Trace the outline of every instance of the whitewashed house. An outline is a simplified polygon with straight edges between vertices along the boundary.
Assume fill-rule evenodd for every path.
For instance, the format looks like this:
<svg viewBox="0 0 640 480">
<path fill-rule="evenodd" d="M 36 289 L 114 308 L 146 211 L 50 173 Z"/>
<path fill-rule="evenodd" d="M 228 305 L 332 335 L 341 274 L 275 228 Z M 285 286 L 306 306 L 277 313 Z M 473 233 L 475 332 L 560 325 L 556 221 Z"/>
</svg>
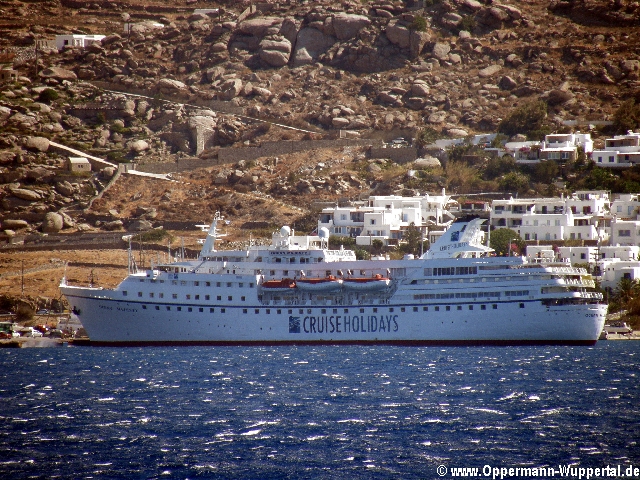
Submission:
<svg viewBox="0 0 640 480">
<path fill-rule="evenodd" d="M 56 47 L 58 50 L 62 50 L 67 47 L 71 48 L 72 47 L 85 48 L 91 44 L 96 43 L 100 43 L 105 36 L 106 35 L 98 35 L 76 34 L 66 34 L 64 35 L 56 35 L 55 42 Z"/>
<path fill-rule="evenodd" d="M 591 157 L 597 166 L 613 168 L 629 167 L 640 163 L 640 133 L 636 133 L 630 131 L 625 135 L 619 135 L 612 138 L 605 139 L 605 147 L 601 150 L 593 150 Z"/>
<path fill-rule="evenodd" d="M 590 134 L 583 134 L 578 132 L 570 134 L 556 134 L 546 135 L 544 140 L 540 145 L 540 160 L 554 160 L 563 162 L 576 160 L 578 149 L 581 146 L 586 154 L 593 152 L 593 142 Z"/>
<path fill-rule="evenodd" d="M 373 196 L 364 204 L 341 207 L 330 207 L 322 210 L 318 223 L 318 229 L 326 227 L 331 235 L 355 237 L 357 245 L 369 245 L 375 240 L 381 240 L 385 245 L 396 244 L 402 239 L 405 231 L 412 223 L 420 229 L 425 238 L 432 230 L 436 236 L 456 219 L 449 210 L 458 203 L 443 192 L 441 196 L 428 195 L 421 197 L 382 196 Z"/>
<path fill-rule="evenodd" d="M 618 245 L 629 246 L 640 245 L 640 219 L 627 220 L 623 220 L 616 218 L 614 218 L 611 223 L 611 232 L 610 245 Z"/>
<path fill-rule="evenodd" d="M 614 198 L 611 204 L 611 213 L 620 219 L 635 219 L 640 213 L 640 194 L 613 194 Z"/>
<path fill-rule="evenodd" d="M 493 200 L 490 215 L 490 224 L 492 228 L 509 228 L 515 230 L 525 241 L 538 240 L 567 240 L 571 239 L 584 240 L 606 241 L 609 236 L 610 217 L 608 192 L 602 191 L 577 191 L 571 197 L 523 199 Z"/>
</svg>

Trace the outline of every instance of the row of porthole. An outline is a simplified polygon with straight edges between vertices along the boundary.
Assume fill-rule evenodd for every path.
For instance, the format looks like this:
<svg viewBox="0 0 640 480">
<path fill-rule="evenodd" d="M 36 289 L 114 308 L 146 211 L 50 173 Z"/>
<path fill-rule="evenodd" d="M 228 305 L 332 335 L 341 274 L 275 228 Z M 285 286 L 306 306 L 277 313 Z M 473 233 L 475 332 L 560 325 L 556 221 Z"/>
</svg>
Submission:
<svg viewBox="0 0 640 480">
<path fill-rule="evenodd" d="M 198 313 L 204 313 L 204 307 L 198 307 Z M 426 312 L 430 310 L 428 306 L 423 306 L 422 310 Z M 445 311 L 451 311 L 451 306 L 446 304 Z M 248 308 L 243 308 L 242 314 L 248 314 Z M 486 310 L 486 305 L 482 304 L 480 306 L 480 310 Z M 215 308 L 211 307 L 209 309 L 209 313 L 215 313 Z M 498 304 L 492 304 L 492 309 L 498 309 Z M 468 310 L 474 310 L 474 305 L 468 305 Z M 419 307 L 413 307 L 413 312 L 419 312 Z M 186 307 L 188 312 L 193 312 L 193 307 Z M 220 308 L 220 313 L 226 313 L 226 308 Z M 261 313 L 260 309 L 255 309 L 253 313 L 258 314 Z M 265 314 L 271 314 L 271 309 L 265 309 Z M 305 314 L 304 309 L 299 309 L 298 314 Z M 440 311 L 440 306 L 433 307 L 436 312 Z M 401 312 L 405 312 L 407 308 L 403 307 L 399 307 Z M 462 311 L 462 305 L 457 305 L 457 310 Z M 182 306 L 175 307 L 177 311 L 182 311 Z M 365 313 L 365 309 L 360 308 L 358 313 Z M 326 309 L 322 309 L 320 314 L 327 314 Z M 393 314 L 394 308 L 390 307 L 388 311 Z M 524 308 L 524 303 L 520 303 L 518 308 Z M 166 311 L 171 311 L 171 306 L 166 306 Z M 373 308 L 373 313 L 378 313 L 378 308 Z M 312 309 L 307 309 L 307 314 L 312 314 Z M 156 305 L 154 310 L 160 310 L 160 306 Z M 142 305 L 143 310 L 147 310 L 147 305 Z M 276 314 L 281 314 L 282 310 L 278 309 Z M 292 314 L 293 310 L 289 309 L 287 314 Z M 344 309 L 344 313 L 350 313 L 348 309 Z M 337 314 L 337 309 L 333 309 L 333 313 Z"/>
</svg>

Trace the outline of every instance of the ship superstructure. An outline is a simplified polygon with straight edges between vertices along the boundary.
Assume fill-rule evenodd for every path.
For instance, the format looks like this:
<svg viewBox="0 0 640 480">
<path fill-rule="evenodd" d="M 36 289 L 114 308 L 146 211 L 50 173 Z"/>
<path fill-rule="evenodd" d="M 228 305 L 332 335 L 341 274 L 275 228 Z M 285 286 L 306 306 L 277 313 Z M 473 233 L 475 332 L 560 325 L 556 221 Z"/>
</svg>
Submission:
<svg viewBox="0 0 640 480">
<path fill-rule="evenodd" d="M 601 294 L 594 291 L 595 283 L 586 270 L 561 263 L 530 263 L 521 257 L 496 257 L 483 242 L 482 219 L 455 224 L 421 257 L 392 260 L 382 257 L 358 261 L 351 249 L 328 249 L 328 231 L 320 229 L 317 236 L 297 236 L 286 226 L 273 234 L 270 246 L 252 246 L 245 250 L 216 250 L 220 215 L 215 216 L 197 259 L 157 264 L 142 272 L 133 271 L 114 289 L 71 286 L 62 281 L 61 289 L 87 331 L 93 345 L 170 345 L 361 344 L 375 343 L 421 345 L 594 344 L 603 328 L 606 311 Z"/>
</svg>

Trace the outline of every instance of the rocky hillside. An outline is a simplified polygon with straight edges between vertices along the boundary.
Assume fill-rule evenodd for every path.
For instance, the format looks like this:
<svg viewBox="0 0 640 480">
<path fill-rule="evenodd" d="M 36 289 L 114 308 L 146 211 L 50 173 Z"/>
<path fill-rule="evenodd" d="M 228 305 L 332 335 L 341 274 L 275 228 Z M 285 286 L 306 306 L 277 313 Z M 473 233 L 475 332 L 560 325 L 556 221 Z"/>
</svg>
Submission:
<svg viewBox="0 0 640 480">
<path fill-rule="evenodd" d="M 218 167 L 183 176 L 183 183 L 158 186 L 158 181 L 121 180 L 101 199 L 88 203 L 114 176 L 114 168 L 102 168 L 98 176 L 71 175 L 62 171 L 65 153 L 50 147 L 50 140 L 114 162 L 163 163 L 195 158 L 215 160 L 217 148 L 231 145 L 241 148 L 273 140 L 336 138 L 339 130 L 351 130 L 363 138 L 392 138 L 429 127 L 443 137 L 495 131 L 501 119 L 525 100 L 544 100 L 548 106 L 550 124 L 559 130 L 566 119 L 608 120 L 625 99 L 637 97 L 640 91 L 640 7 L 636 2 L 588 0 L 507 2 L 470 0 L 262 2 L 171 2 L 50 0 L 41 2 L 0 1 L 0 57 L 18 69 L 18 81 L 0 85 L 0 228 L 11 232 L 50 231 L 126 227 L 133 219 L 196 222 L 206 221 L 217 206 L 237 215 L 242 210 L 268 223 L 275 220 L 268 215 L 277 205 L 302 206 L 301 217 L 314 199 L 331 201 L 368 192 L 390 193 L 407 187 L 406 170 L 387 162 L 368 162 L 359 148 L 325 150 Z M 45 42 L 65 33 L 106 35 L 102 41 L 85 48 L 65 48 L 61 53 Z M 450 185 L 445 172 L 435 171 L 418 186 L 436 189 Z M 194 13 L 195 8 L 218 9 L 207 13 Z"/>
</svg>

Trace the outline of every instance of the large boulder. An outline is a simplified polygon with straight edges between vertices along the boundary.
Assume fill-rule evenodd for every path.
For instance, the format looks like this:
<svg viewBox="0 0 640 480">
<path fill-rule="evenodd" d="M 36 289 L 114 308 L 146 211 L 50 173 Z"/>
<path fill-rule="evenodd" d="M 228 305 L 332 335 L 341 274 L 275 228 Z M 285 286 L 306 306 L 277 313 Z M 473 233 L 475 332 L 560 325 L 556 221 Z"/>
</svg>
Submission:
<svg viewBox="0 0 640 480">
<path fill-rule="evenodd" d="M 41 229 L 43 233 L 57 233 L 62 229 L 64 225 L 64 221 L 62 215 L 55 212 L 48 212 L 45 216 L 44 220 L 42 223 Z"/>
<path fill-rule="evenodd" d="M 14 188 L 10 190 L 10 191 L 13 196 L 20 199 L 33 202 L 41 200 L 42 198 L 40 194 L 34 191 L 26 189 L 18 188 Z"/>
<path fill-rule="evenodd" d="M 220 90 L 220 98 L 224 100 L 230 100 L 238 96 L 242 89 L 243 85 L 242 80 L 237 78 L 233 78 L 228 80 L 221 85 Z"/>
<path fill-rule="evenodd" d="M 298 33 L 296 41 L 294 57 L 294 66 L 298 66 L 313 63 L 319 56 L 327 51 L 335 42 L 335 37 L 326 35 L 314 28 L 305 27 L 301 29 Z"/>
<path fill-rule="evenodd" d="M 283 21 L 283 18 L 271 17 L 260 17 L 246 20 L 238 24 L 236 28 L 236 33 L 255 36 L 261 38 L 267 35 L 277 34 Z"/>
<path fill-rule="evenodd" d="M 49 67 L 41 72 L 39 75 L 44 78 L 50 78 L 58 81 L 62 81 L 66 80 L 71 81 L 77 80 L 77 75 L 72 71 L 68 70 L 58 67 Z"/>
<path fill-rule="evenodd" d="M 25 146 L 27 149 L 34 150 L 41 152 L 45 152 L 48 150 L 50 142 L 47 138 L 43 137 L 28 137 L 25 142 Z"/>
<path fill-rule="evenodd" d="M 355 37 L 362 29 L 367 27 L 371 24 L 371 20 L 367 17 L 362 15 L 349 14 L 345 13 L 339 13 L 333 16 L 332 23 L 335 35 L 340 41 L 348 40 Z"/>
<path fill-rule="evenodd" d="M 386 28 L 385 33 L 388 40 L 392 43 L 402 48 L 409 48 L 411 44 L 411 31 L 407 28 L 396 21 L 391 21 Z"/>
<path fill-rule="evenodd" d="M 288 63 L 292 49 L 292 46 L 290 41 L 286 39 L 278 40 L 263 39 L 260 44 L 259 55 L 262 60 L 270 66 L 275 67 L 282 67 Z"/>
<path fill-rule="evenodd" d="M 131 142 L 129 145 L 130 150 L 136 154 L 142 153 L 144 151 L 149 149 L 149 144 L 144 140 L 139 139 L 141 140 L 136 140 Z"/>
<path fill-rule="evenodd" d="M 176 93 L 189 91 L 187 85 L 177 80 L 166 78 L 162 78 L 156 83 L 156 88 L 163 93 Z"/>
<path fill-rule="evenodd" d="M 17 230 L 29 227 L 29 223 L 27 221 L 18 219 L 6 219 L 2 221 L 2 227 L 5 229 Z"/>
</svg>

